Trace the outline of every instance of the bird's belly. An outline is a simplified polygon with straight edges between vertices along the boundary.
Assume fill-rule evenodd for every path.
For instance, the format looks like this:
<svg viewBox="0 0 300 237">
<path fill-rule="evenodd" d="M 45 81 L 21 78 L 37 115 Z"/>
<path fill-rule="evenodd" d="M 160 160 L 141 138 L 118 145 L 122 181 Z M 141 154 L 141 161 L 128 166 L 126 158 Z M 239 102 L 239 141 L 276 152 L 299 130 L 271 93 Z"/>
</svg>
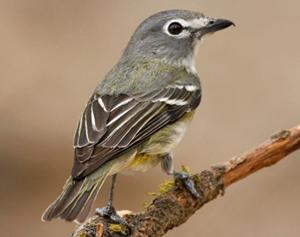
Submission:
<svg viewBox="0 0 300 237">
<path fill-rule="evenodd" d="M 139 171 L 145 171 L 149 168 L 157 165 L 161 161 L 162 155 L 170 152 L 180 143 L 193 116 L 194 112 L 189 112 L 179 121 L 165 127 L 157 132 L 153 135 L 137 149 L 137 153 L 135 157 L 130 164 L 128 168 Z"/>
</svg>

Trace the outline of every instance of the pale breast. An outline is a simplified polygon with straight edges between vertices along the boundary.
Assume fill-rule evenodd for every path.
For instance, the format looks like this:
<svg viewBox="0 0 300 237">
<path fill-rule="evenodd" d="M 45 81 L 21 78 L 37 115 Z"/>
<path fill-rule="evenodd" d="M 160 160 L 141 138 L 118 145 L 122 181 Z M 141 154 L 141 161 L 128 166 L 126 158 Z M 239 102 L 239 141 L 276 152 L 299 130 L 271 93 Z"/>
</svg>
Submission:
<svg viewBox="0 0 300 237">
<path fill-rule="evenodd" d="M 161 155 L 171 152 L 181 141 L 193 116 L 194 112 L 189 112 L 179 121 L 165 127 L 157 132 L 149 139 L 137 148 L 137 152 L 134 158 L 129 162 L 127 167 L 129 170 L 140 171 L 145 171 L 155 166 L 160 163 L 162 157 Z"/>
<path fill-rule="evenodd" d="M 151 155 L 155 155 L 168 153 L 170 152 L 179 144 L 183 137 L 187 129 L 194 114 L 194 112 L 189 112 L 180 120 L 170 125 L 169 125 L 155 133 L 150 139 L 140 146 L 140 149 L 138 149 L 138 153 L 143 153 Z"/>
</svg>

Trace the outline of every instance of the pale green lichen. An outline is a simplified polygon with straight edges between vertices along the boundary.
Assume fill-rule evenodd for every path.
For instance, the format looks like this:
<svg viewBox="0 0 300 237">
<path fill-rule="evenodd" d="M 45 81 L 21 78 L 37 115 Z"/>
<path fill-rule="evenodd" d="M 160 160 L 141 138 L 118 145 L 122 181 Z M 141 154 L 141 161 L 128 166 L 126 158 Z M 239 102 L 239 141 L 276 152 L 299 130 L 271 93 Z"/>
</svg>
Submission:
<svg viewBox="0 0 300 237">
<path fill-rule="evenodd" d="M 150 201 L 144 201 L 142 204 L 143 211 L 144 210 L 146 210 L 149 206 L 151 203 Z"/>
<path fill-rule="evenodd" d="M 148 192 L 147 194 L 152 197 L 157 198 L 164 195 L 166 193 L 170 190 L 175 186 L 175 184 L 174 180 L 167 180 L 161 184 L 159 184 L 158 188 L 158 192 Z M 151 205 L 152 201 L 144 201 L 142 205 L 143 209 L 145 210 Z"/>
<path fill-rule="evenodd" d="M 163 183 L 159 185 L 159 196 L 163 195 L 172 189 L 175 185 L 175 184 L 174 180 L 168 180 Z"/>
<path fill-rule="evenodd" d="M 158 188 L 158 192 L 149 192 L 146 194 L 155 198 L 161 197 L 162 196 L 171 190 L 175 185 L 175 181 L 173 180 L 167 180 L 160 184 L 159 184 Z M 191 175 L 191 171 L 190 167 L 186 166 L 187 165 L 182 165 L 181 167 L 181 171 L 188 174 L 189 175 Z M 152 202 L 150 201 L 144 201 L 142 205 L 143 209 L 146 210 Z"/>
<path fill-rule="evenodd" d="M 109 229 L 110 231 L 115 233 L 119 233 L 123 235 L 127 235 L 128 234 L 128 230 L 127 227 L 123 226 L 125 225 L 117 224 L 109 224 Z"/>
<path fill-rule="evenodd" d="M 189 166 L 183 165 L 181 167 L 181 171 L 182 171 L 190 175 L 191 175 L 191 170 Z"/>
</svg>

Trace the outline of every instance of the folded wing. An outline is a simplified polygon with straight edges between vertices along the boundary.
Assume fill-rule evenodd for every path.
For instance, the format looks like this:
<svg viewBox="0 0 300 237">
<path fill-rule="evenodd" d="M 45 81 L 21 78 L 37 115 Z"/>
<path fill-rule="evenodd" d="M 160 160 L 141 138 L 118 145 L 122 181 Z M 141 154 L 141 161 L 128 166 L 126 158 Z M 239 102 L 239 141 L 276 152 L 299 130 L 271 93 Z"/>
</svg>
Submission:
<svg viewBox="0 0 300 237">
<path fill-rule="evenodd" d="M 110 160 L 140 144 L 161 128 L 178 120 L 186 113 L 197 107 L 200 102 L 201 96 L 201 92 L 199 88 L 193 85 L 175 85 L 146 93 L 142 93 L 131 95 L 123 94 L 117 95 L 102 95 L 94 94 L 88 103 L 76 130 L 74 141 L 75 157 L 72 173 L 73 178 L 77 179 L 81 179 L 88 175 Z"/>
</svg>

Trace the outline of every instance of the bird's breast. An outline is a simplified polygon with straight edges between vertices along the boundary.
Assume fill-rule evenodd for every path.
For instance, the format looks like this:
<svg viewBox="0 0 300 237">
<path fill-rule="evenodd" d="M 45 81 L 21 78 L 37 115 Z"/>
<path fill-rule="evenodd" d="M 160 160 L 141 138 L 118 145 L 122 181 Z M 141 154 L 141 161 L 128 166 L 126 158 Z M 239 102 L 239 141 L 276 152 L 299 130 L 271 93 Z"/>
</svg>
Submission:
<svg viewBox="0 0 300 237">
<path fill-rule="evenodd" d="M 170 152 L 179 144 L 183 137 L 185 133 L 194 114 L 194 111 L 188 113 L 182 118 L 178 121 L 163 128 L 157 132 L 153 135 L 137 149 L 138 151 L 135 157 L 130 164 L 128 168 L 139 171 L 145 171 L 149 168 L 157 165 L 161 160 L 162 155 Z"/>
</svg>

